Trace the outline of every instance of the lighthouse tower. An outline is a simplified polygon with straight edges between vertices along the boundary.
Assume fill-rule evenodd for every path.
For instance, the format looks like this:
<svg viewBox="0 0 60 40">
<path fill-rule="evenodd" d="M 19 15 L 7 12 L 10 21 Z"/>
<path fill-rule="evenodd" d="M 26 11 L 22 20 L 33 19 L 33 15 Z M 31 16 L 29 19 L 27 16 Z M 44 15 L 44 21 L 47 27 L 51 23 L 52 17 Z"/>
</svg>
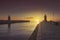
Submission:
<svg viewBox="0 0 60 40">
<path fill-rule="evenodd" d="M 8 18 L 8 25 L 11 21 L 11 19 L 9 15 Z"/>
<path fill-rule="evenodd" d="M 10 30 L 11 19 L 10 15 L 9 17 L 8 15 L 8 27 Z"/>
<path fill-rule="evenodd" d="M 8 21 L 10 21 L 10 16 L 8 16 Z"/>
<path fill-rule="evenodd" d="M 47 17 L 45 13 L 44 17 L 44 21 L 47 22 Z"/>
</svg>

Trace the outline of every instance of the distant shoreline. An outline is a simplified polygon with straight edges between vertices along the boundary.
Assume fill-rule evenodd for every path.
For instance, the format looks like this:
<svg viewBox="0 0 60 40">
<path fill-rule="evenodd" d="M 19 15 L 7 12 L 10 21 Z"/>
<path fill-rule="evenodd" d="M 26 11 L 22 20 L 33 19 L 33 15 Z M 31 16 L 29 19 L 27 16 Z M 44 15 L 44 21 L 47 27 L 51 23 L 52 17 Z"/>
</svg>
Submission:
<svg viewBox="0 0 60 40">
<path fill-rule="evenodd" d="M 27 22 L 31 22 L 28 20 L 12 20 L 11 19 L 10 24 L 15 23 Z M 9 20 L 0 20 L 0 25 L 5 24 L 9 24 L 8 21 Z"/>
</svg>

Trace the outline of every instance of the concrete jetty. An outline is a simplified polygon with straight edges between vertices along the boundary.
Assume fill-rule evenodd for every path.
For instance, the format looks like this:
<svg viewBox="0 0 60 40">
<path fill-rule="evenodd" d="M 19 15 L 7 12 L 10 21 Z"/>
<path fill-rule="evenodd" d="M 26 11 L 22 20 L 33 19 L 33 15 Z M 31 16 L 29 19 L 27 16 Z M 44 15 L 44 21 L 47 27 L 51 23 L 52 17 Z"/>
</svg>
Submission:
<svg viewBox="0 0 60 40">
<path fill-rule="evenodd" d="M 28 40 L 60 40 L 60 23 L 54 22 L 50 22 L 46 20 L 46 14 L 44 20 L 44 21 L 38 24 L 35 29 L 31 36 L 30 36 Z M 56 23 L 57 23 L 57 24 L 56 25 Z"/>
<path fill-rule="evenodd" d="M 29 38 L 28 40 L 60 40 L 60 25 L 56 25 L 49 22 L 41 22 L 40 24 L 36 26 L 36 28 L 32 34 Z"/>
</svg>

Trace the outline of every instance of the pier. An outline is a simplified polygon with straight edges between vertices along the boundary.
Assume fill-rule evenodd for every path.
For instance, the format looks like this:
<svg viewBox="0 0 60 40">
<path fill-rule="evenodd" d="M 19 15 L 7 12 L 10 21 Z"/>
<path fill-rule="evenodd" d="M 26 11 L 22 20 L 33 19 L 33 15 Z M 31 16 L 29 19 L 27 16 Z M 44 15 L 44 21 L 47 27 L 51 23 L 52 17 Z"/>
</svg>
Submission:
<svg viewBox="0 0 60 40">
<path fill-rule="evenodd" d="M 35 29 L 32 33 L 28 40 L 60 40 L 60 24 L 56 25 L 55 22 L 50 22 L 45 19 L 47 19 L 45 14 L 44 19 L 44 21 L 37 25 Z M 57 22 L 56 21 L 56 23 L 57 23 Z"/>
</svg>

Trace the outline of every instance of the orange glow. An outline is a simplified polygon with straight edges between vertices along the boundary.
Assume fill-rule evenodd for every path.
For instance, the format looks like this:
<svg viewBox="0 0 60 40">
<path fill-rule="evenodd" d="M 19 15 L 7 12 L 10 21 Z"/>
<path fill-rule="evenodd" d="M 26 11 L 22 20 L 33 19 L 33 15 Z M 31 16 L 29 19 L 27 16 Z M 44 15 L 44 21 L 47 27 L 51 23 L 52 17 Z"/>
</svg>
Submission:
<svg viewBox="0 0 60 40">
<path fill-rule="evenodd" d="M 27 13 L 23 15 L 24 14 L 20 15 L 21 14 L 15 15 L 11 15 L 13 16 L 9 15 L 11 16 L 11 20 L 28 20 L 38 22 L 36 23 L 43 21 L 44 17 L 44 14 L 48 15 L 47 16 L 47 20 L 50 21 L 50 20 L 55 21 L 60 21 L 60 18 L 56 16 L 53 17 L 52 12 L 48 13 L 50 12 L 46 12 L 42 11 L 43 12 L 39 11 L 34 11 L 30 12 L 27 12 Z M 6 16 L 0 16 L 0 20 L 7 20 L 8 19 L 8 15 Z M 51 13 L 51 14 L 50 15 L 50 13 Z"/>
<path fill-rule="evenodd" d="M 35 24 L 39 24 L 42 20 L 41 18 L 34 17 L 34 18 L 29 21 L 35 22 Z"/>
<path fill-rule="evenodd" d="M 34 20 L 36 23 L 37 24 L 41 21 L 38 19 L 34 19 Z"/>
</svg>

